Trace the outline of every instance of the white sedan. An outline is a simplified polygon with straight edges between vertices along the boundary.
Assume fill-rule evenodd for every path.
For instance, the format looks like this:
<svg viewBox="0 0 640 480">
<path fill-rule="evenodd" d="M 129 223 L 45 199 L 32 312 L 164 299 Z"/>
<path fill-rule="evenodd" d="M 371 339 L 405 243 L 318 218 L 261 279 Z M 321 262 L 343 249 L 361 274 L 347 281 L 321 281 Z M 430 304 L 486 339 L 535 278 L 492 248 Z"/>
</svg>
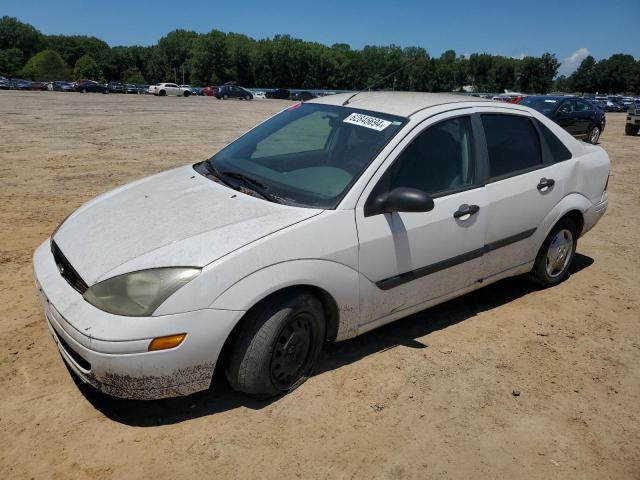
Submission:
<svg viewBox="0 0 640 480">
<path fill-rule="evenodd" d="M 182 96 L 186 97 L 190 96 L 192 92 L 190 86 L 180 86 L 174 83 L 161 83 L 154 85 L 150 85 L 147 92 L 156 96 Z"/>
<path fill-rule="evenodd" d="M 443 94 L 371 92 L 335 95 L 293 105 L 243 135 L 207 161 L 151 176 L 97 197 L 72 213 L 34 253 L 35 276 L 47 323 L 64 360 L 80 378 L 109 395 L 145 399 L 189 394 L 209 387 L 215 367 L 223 368 L 233 389 L 263 398 L 287 392 L 301 384 L 309 375 L 326 341 L 341 341 L 510 276 L 526 274 L 546 288 L 558 284 L 570 274 L 578 237 L 590 230 L 606 211 L 609 158 L 602 148 L 580 142 L 538 112 L 523 106 Z"/>
</svg>

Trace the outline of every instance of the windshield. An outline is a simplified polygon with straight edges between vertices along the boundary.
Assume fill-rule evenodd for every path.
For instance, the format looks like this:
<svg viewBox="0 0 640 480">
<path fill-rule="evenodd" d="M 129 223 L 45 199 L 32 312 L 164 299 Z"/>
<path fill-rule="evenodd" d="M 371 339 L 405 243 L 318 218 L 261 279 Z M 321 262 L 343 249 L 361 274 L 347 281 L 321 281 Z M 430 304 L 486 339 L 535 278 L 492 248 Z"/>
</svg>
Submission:
<svg viewBox="0 0 640 480">
<path fill-rule="evenodd" d="M 218 153 L 207 162 L 209 170 L 231 185 L 239 180 L 244 182 L 242 186 L 255 190 L 266 198 L 296 205 L 325 208 L 335 208 L 348 189 L 380 151 L 401 128 L 407 119 L 400 117 L 345 107 L 308 103 L 294 105 L 253 129 Z"/>
<path fill-rule="evenodd" d="M 520 105 L 524 105 L 539 111 L 545 114 L 549 114 L 553 112 L 561 101 L 555 98 L 533 97 L 525 97 L 520 103 Z"/>
</svg>

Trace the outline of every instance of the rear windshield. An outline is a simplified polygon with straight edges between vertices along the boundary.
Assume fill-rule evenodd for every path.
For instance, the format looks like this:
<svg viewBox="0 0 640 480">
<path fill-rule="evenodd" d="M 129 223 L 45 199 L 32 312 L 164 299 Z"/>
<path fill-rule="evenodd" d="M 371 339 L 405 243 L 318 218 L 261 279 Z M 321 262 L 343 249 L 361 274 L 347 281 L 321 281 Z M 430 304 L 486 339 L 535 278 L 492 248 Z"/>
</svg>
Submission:
<svg viewBox="0 0 640 480">
<path fill-rule="evenodd" d="M 382 149 L 405 124 L 406 118 L 345 107 L 320 104 L 296 104 L 253 129 L 217 154 L 208 161 L 210 171 L 220 173 L 222 180 L 244 178 L 245 187 L 251 187 L 251 181 L 264 192 L 284 203 L 310 207 L 335 208 L 344 194 Z"/>
<path fill-rule="evenodd" d="M 551 113 L 554 111 L 561 101 L 555 98 L 531 97 L 525 97 L 519 104 L 532 108 L 545 114 Z"/>
</svg>

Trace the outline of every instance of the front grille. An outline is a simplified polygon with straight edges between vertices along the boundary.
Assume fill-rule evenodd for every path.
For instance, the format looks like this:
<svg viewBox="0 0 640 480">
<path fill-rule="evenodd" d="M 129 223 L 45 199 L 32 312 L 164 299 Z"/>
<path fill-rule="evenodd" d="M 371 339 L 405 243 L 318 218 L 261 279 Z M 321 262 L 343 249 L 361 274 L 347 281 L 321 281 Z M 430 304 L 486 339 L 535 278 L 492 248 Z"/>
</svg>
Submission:
<svg viewBox="0 0 640 480">
<path fill-rule="evenodd" d="M 51 248 L 54 260 L 63 278 L 77 291 L 81 294 L 84 294 L 88 288 L 88 286 L 62 253 L 56 243 L 52 239 L 51 244 Z"/>
<path fill-rule="evenodd" d="M 83 369 L 87 371 L 91 371 L 91 364 L 86 360 L 71 347 L 68 344 L 61 335 L 60 335 L 53 329 L 52 329 L 57 340 L 62 349 Z"/>
</svg>

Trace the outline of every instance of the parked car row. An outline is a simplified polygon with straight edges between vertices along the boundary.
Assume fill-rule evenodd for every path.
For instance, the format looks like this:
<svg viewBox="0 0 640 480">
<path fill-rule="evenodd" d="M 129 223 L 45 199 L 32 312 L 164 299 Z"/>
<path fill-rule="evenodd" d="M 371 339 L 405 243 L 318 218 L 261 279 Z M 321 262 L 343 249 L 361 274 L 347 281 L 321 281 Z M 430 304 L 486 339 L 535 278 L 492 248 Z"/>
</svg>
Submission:
<svg viewBox="0 0 640 480">
<path fill-rule="evenodd" d="M 47 90 L 47 83 L 43 82 L 38 82 L 22 79 L 16 78 L 8 79 L 4 77 L 0 77 L 0 90 Z"/>
<path fill-rule="evenodd" d="M 8 79 L 0 76 L 0 90 L 33 90 L 90 93 L 88 92 L 107 93 L 123 93 L 134 94 L 146 93 L 148 85 L 123 84 L 116 82 L 110 82 L 105 84 L 87 79 L 81 79 L 75 82 L 65 81 L 59 80 L 47 82 L 34 81 L 16 78 Z"/>
</svg>

